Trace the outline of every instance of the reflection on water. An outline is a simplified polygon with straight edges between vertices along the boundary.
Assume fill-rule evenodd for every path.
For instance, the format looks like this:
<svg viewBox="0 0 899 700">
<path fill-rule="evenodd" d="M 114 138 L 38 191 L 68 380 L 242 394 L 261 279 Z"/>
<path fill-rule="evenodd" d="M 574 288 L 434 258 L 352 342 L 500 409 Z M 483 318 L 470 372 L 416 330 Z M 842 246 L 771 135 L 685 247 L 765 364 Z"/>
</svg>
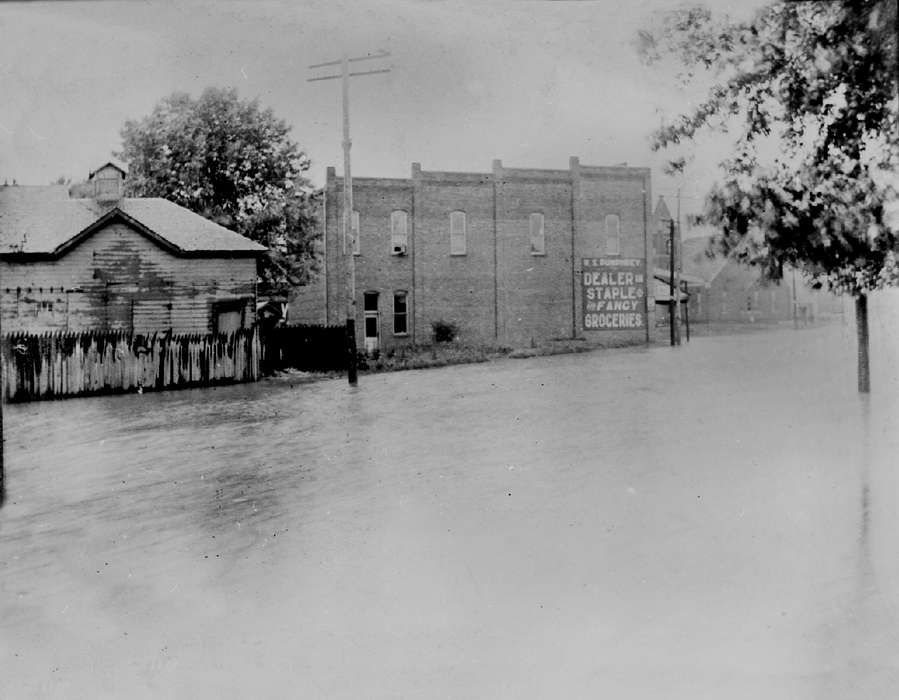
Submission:
<svg viewBox="0 0 899 700">
<path fill-rule="evenodd" d="M 889 529 L 896 520 L 889 517 L 878 519 L 878 515 L 895 509 L 895 493 L 890 491 L 891 472 L 896 465 L 885 457 L 891 453 L 878 433 L 884 416 L 872 414 L 871 395 L 860 395 L 856 427 L 850 434 L 857 442 L 859 487 L 857 535 L 851 573 L 847 578 L 847 588 L 826 626 L 823 634 L 825 671 L 820 696 L 827 699 L 863 699 L 896 697 L 899 692 L 899 618 L 896 614 L 895 603 L 897 599 L 896 579 L 890 577 L 887 566 L 882 577 L 878 577 L 878 564 L 888 565 L 895 556 L 895 532 Z M 886 509 L 878 507 L 878 499 L 887 505 Z"/>
</svg>

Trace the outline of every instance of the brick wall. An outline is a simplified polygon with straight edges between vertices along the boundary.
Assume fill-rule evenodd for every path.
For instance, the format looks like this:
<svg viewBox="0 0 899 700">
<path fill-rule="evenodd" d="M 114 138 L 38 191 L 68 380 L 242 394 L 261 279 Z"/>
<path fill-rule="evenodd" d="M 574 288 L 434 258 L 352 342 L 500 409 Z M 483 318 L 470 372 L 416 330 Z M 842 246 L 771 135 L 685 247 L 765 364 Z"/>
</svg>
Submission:
<svg viewBox="0 0 899 700">
<path fill-rule="evenodd" d="M 494 217 L 494 184 L 490 175 L 441 173 L 423 173 L 416 167 L 413 176 L 415 185 L 414 256 L 416 277 L 415 318 L 418 340 L 429 340 L 432 322 L 442 320 L 457 324 L 463 342 L 491 344 L 496 342 L 496 327 Z M 450 214 L 455 211 L 464 212 L 465 234 L 464 251 L 453 255 L 450 245 Z"/>
<path fill-rule="evenodd" d="M 607 255 L 606 217 L 613 214 L 620 219 L 620 256 L 652 261 L 653 249 L 647 235 L 650 224 L 650 173 L 643 168 L 582 166 L 574 157 L 568 170 L 505 168 L 496 160 L 491 173 L 460 173 L 424 171 L 414 163 L 410 179 L 353 178 L 354 207 L 359 213 L 359 253 L 355 255 L 357 343 L 362 347 L 365 333 L 364 292 L 377 293 L 381 348 L 407 342 L 430 342 L 431 324 L 439 319 L 457 324 L 463 342 L 520 346 L 554 339 L 581 338 L 593 343 L 645 342 L 653 324 L 652 285 L 648 285 L 649 328 L 617 331 L 584 330 L 582 314 L 581 259 Z M 344 323 L 346 315 L 345 278 L 347 263 L 342 237 L 343 181 L 328 167 L 324 204 L 325 251 L 323 270 L 317 283 L 324 286 L 322 317 L 329 323 Z M 390 218 L 394 210 L 408 213 L 408 245 L 404 255 L 395 255 L 391 249 Z M 408 334 L 393 334 L 393 301 L 396 291 L 408 293 Z M 451 251 L 451 216 L 452 212 L 465 212 L 465 250 Z M 545 245 L 543 252 L 531 250 L 531 214 L 543 215 Z"/>
<path fill-rule="evenodd" d="M 554 338 L 571 338 L 574 334 L 572 242 L 572 183 L 569 171 L 530 171 L 522 169 L 504 169 L 497 163 L 495 169 L 497 184 L 498 273 L 498 300 L 500 337 L 506 345 L 519 346 Z M 532 254 L 530 243 L 530 216 L 535 213 L 544 215 L 544 254 Z"/>
<path fill-rule="evenodd" d="M 617 215 L 620 220 L 620 258 L 640 258 L 644 261 L 642 272 L 645 280 L 651 281 L 653 251 L 650 232 L 651 202 L 650 171 L 644 168 L 582 166 L 573 158 L 570 166 L 574 177 L 575 249 L 575 274 L 583 274 L 581 263 L 583 257 L 604 256 L 607 250 L 608 236 L 605 220 L 608 215 Z M 588 331 L 579 326 L 578 335 L 596 343 L 634 343 L 645 342 L 652 337 L 654 325 L 653 285 L 647 281 L 644 308 L 647 325 L 640 329 L 613 331 Z M 583 312 L 580 290 L 575 291 L 575 313 L 580 325 Z"/>
</svg>

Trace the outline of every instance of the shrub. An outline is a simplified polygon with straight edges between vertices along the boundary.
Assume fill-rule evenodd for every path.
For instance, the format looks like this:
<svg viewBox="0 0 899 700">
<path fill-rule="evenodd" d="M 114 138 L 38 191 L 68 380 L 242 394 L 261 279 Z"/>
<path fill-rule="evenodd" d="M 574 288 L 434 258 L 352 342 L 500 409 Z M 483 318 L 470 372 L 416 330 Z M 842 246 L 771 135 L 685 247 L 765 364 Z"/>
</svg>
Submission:
<svg viewBox="0 0 899 700">
<path fill-rule="evenodd" d="M 453 341 L 458 335 L 458 328 L 456 324 L 442 320 L 432 322 L 433 339 L 435 343 L 448 343 Z"/>
</svg>

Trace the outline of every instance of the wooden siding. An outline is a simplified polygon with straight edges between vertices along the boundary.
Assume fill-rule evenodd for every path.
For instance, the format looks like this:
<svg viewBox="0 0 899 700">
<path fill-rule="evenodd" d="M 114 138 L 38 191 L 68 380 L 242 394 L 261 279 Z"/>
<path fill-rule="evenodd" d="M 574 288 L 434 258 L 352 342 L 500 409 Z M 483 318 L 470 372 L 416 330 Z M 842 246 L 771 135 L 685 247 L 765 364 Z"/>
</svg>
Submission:
<svg viewBox="0 0 899 700">
<path fill-rule="evenodd" d="M 114 223 L 96 233 L 57 260 L 20 262 L 0 261 L 0 318 L 4 332 L 25 331 L 29 332 L 99 330 L 117 330 L 136 333 L 167 331 L 175 333 L 205 333 L 214 331 L 213 303 L 225 301 L 243 300 L 245 328 L 255 323 L 255 295 L 256 259 L 251 257 L 182 258 L 168 252 L 124 223 Z"/>
</svg>

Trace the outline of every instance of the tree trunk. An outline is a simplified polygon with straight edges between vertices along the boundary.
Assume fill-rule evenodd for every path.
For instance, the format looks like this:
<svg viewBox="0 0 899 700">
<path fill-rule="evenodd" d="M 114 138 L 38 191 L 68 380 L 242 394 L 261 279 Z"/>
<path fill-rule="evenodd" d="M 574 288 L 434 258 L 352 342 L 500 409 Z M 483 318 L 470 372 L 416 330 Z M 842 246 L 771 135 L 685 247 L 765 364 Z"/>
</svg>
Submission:
<svg viewBox="0 0 899 700">
<path fill-rule="evenodd" d="M 858 378 L 858 392 L 863 393 L 870 393 L 869 344 L 868 318 L 867 295 L 863 293 L 855 297 L 857 336 Z"/>
</svg>

